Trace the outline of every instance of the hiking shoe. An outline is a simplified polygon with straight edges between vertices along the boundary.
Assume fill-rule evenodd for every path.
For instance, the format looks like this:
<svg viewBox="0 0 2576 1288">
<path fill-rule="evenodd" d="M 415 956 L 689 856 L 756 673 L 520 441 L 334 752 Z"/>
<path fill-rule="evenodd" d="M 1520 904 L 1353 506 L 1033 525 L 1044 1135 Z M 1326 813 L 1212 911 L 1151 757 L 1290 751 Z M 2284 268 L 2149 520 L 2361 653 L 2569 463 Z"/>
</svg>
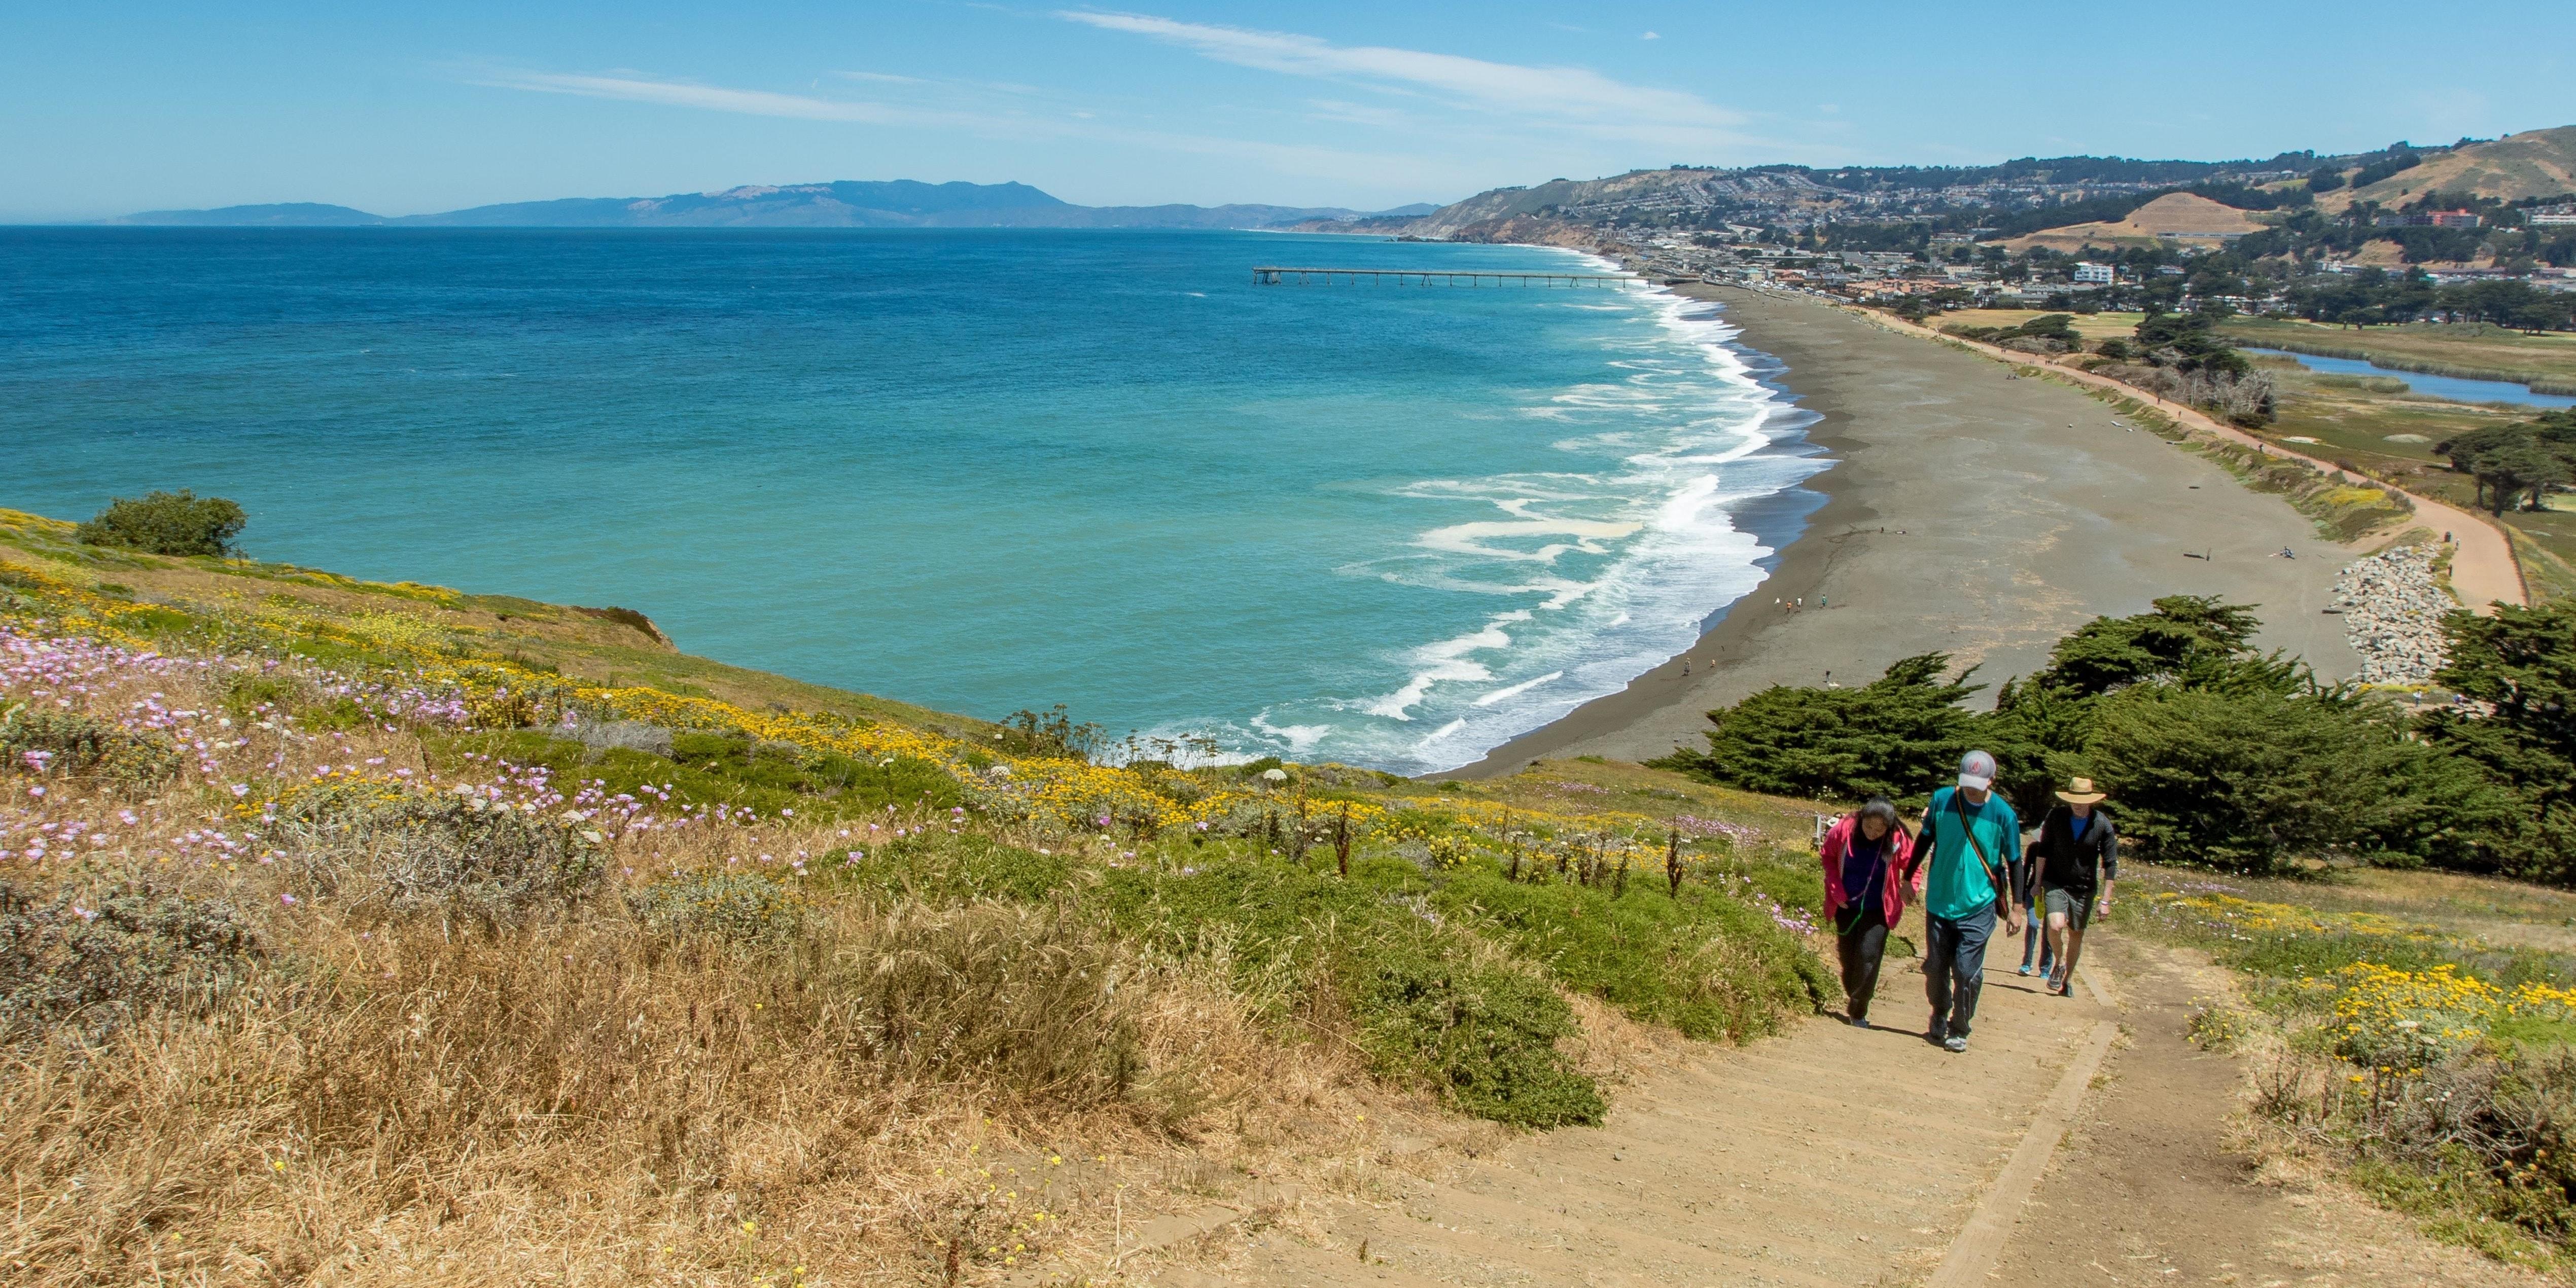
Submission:
<svg viewBox="0 0 2576 1288">
<path fill-rule="evenodd" d="M 1936 1019 L 1928 1023 L 1925 1036 L 1928 1041 L 1937 1045 L 1942 1044 L 1947 1036 L 1947 1029 L 1946 1022 Z"/>
<path fill-rule="evenodd" d="M 1967 1038 L 1963 1035 L 1952 1034 L 1945 1037 L 1941 1042 L 1944 1049 L 1953 1053 L 1961 1053 L 1967 1049 Z"/>
<path fill-rule="evenodd" d="M 1871 1027 L 1865 1016 L 1859 1015 L 1846 1015 L 1847 1023 L 1854 1028 L 1866 1030 Z"/>
<path fill-rule="evenodd" d="M 2033 974 L 2033 967 L 2027 963 L 2023 963 L 2018 969 L 2018 975 L 2027 976 Z"/>
</svg>

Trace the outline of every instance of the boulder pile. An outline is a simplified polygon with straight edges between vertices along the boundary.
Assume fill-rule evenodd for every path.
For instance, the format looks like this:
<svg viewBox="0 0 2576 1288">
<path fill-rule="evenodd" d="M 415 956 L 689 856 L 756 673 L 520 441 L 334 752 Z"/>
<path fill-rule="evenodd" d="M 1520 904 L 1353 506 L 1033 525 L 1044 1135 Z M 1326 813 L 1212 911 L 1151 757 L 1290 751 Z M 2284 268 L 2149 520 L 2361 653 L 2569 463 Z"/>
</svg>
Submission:
<svg viewBox="0 0 2576 1288">
<path fill-rule="evenodd" d="M 2458 606 L 2434 576 L 2435 546 L 2417 545 L 2390 550 L 2349 564 L 2336 582 L 2334 606 L 2344 614 L 2348 638 L 2362 660 L 2358 679 L 2367 684 L 2417 685 L 2427 683 L 2447 659 L 2440 621 Z"/>
</svg>

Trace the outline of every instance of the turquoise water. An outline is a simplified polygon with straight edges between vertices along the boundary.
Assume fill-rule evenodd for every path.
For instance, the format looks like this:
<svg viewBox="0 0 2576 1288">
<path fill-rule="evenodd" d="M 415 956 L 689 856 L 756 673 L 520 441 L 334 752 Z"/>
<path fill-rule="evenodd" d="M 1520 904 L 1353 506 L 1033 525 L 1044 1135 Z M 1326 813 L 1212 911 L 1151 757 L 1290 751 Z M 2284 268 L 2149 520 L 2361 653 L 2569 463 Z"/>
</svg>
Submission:
<svg viewBox="0 0 2576 1288">
<path fill-rule="evenodd" d="M 2464 402 L 2503 402 L 2546 408 L 2576 407 L 2576 397 L 2538 393 L 2520 383 L 2435 375 L 2403 371 L 2360 360 L 2332 358 L 2254 347 L 2247 352 L 2292 358 L 2309 370 L 2327 374 L 2396 377 L 2404 380 L 2412 392 L 2432 397 Z"/>
<path fill-rule="evenodd" d="M 78 519 L 116 495 L 183 485 L 243 502 L 251 553 L 360 575 L 645 610 L 690 652 L 980 716 L 1060 703 L 1116 732 L 1213 733 L 1229 751 L 1425 770 L 1461 764 L 1671 656 L 1758 578 L 1815 500 L 1795 484 L 1826 464 L 1797 432 L 1808 417 L 1775 392 L 1714 310 L 1646 291 L 1252 286 L 1254 263 L 1569 269 L 1571 252 L 1227 233 L 17 230 L 0 234 L 0 504 Z"/>
</svg>

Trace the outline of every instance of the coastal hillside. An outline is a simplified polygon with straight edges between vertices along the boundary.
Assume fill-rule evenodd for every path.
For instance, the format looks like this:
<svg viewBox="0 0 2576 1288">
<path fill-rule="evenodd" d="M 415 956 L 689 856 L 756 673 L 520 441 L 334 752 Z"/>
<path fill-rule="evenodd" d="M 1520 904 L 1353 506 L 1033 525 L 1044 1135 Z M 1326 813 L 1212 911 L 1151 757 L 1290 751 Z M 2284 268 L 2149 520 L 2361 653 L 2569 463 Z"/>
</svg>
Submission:
<svg viewBox="0 0 2576 1288">
<path fill-rule="evenodd" d="M 1589 180 L 1557 179 L 1533 186 L 1492 189 L 1403 224 L 1372 222 L 1365 230 L 1468 241 L 1501 241 L 1545 223 L 1586 226 L 1645 225 L 1722 230 L 1733 226 L 1802 228 L 1817 222 L 1892 219 L 1995 238 L 2091 220 L 2115 222 L 2160 196 L 2189 186 L 2223 192 L 2292 179 L 2323 165 L 2359 164 L 2357 158 L 2326 157 L 2304 151 L 2267 158 L 2209 162 L 2085 156 L 2019 159 L 1992 166 L 1823 167 L 1772 165 L 1733 169 L 1680 165 Z"/>
<path fill-rule="evenodd" d="M 1745 1041 L 1836 995 L 1813 946 L 1812 807 L 1628 766 L 1558 761 L 1501 783 L 1432 785 L 1335 765 L 1176 765 L 1174 748 L 1111 747 L 1057 709 L 990 724 L 746 671 L 678 653 L 644 615 L 345 578 L 291 566 L 91 544 L 68 523 L 0 510 L 0 1123 L 0 1163 L 23 1193 L 80 1197 L 18 1206 L 10 1222 L 13 1285 L 236 1279 L 380 1281 L 413 1274 L 479 1282 L 1075 1282 L 1160 1264 L 1214 1201 L 1274 1215 L 1294 1194 L 1366 1191 L 1389 1153 L 1600 1120 L 1631 1062 L 1683 1040 Z"/>
<path fill-rule="evenodd" d="M 17 1284 L 227 1278 L 345 1281 L 1031 1284 L 1147 1281 L 1224 1252 L 1215 1235 L 1284 1228 L 1292 1251 L 1368 1244 L 1296 1221 L 1391 1204 L 1426 1177 L 1559 1127 L 1600 1123 L 1631 1092 L 1763 1098 L 1754 1062 L 1814 1067 L 1824 1026 L 1791 1021 L 1843 1003 L 1820 949 L 1819 801 L 1884 793 L 1917 805 L 1969 741 L 2009 752 L 2008 794 L 2044 798 L 2072 767 L 2109 775 L 2135 855 L 2194 867 L 2125 872 L 2141 935 L 2215 946 L 2252 973 L 2326 963 L 2245 1030 L 2367 1003 L 2400 1034 L 2427 1020 L 2506 1038 L 2576 1022 L 2565 961 L 2403 925 L 2213 899 L 2209 871 L 2490 865 L 2486 842 L 2566 807 L 2547 784 L 2486 781 L 2481 758 L 2563 766 L 2563 739 L 2500 702 L 2486 721 L 2438 709 L 2405 737 L 2399 712 L 2252 646 L 2249 610 L 2185 595 L 2074 631 L 1995 713 L 1970 712 L 1940 653 L 1903 660 L 1866 685 L 1775 687 L 1711 716 L 1703 743 L 1651 768 L 1577 757 L 1480 783 L 1428 783 L 1336 764 L 1194 764 L 1188 747 L 1109 742 L 1059 709 L 977 721 L 689 658 L 645 614 L 373 581 L 158 544 L 228 544 L 244 516 L 227 502 L 180 497 L 76 524 L 0 510 L 0 1164 L 29 1196 L 10 1218 Z M 2545 660 L 2511 672 L 2526 687 L 2563 671 L 2567 616 L 2447 617 L 2448 682 L 2489 698 L 2527 644 Z M 2407 1162 L 2397 1177 L 2444 1187 L 2439 1209 L 2553 1240 L 2564 1206 L 2505 1206 L 2469 1189 L 2522 1164 L 2503 1146 Z M 1620 1202 L 1638 1183 L 1588 1132 L 1545 1154 L 1590 1156 L 1580 1202 Z M 2338 1087 L 2381 1048 L 2298 1040 L 2294 1075 Z M 2010 1035 L 2033 1001 L 1998 997 L 1979 1048 L 2040 1060 L 2054 1039 Z M 1746 1123 L 1780 1126 L 1779 1108 L 1743 1106 L 1691 1118 L 1708 1167 Z M 1922 1057 L 1888 1029 L 1863 1037 L 1882 1077 L 1916 1076 Z M 2465 1019 L 2396 987 L 2489 989 Z M 2456 1072 L 2501 1087 L 2508 1057 L 2481 1042 Z M 1744 1062 L 1692 1044 L 1791 1036 Z M 1809 1148 L 1849 1118 L 1796 1107 Z M 2339 1133 L 2378 1111 L 2332 1100 L 2320 1122 Z M 2364 778 L 2381 786 L 2366 808 L 2325 803 Z M 1955 1216 L 1922 1215 L 1884 1232 L 1935 1233 Z M 1881 747 L 1855 744 L 1891 718 L 1909 732 Z M 1770 1168 L 1767 1146 L 1716 1166 Z"/>
<path fill-rule="evenodd" d="M 1764 193 L 1797 203 L 1829 201 L 1831 192 L 1797 172 L 1773 175 L 1678 167 L 1667 170 L 1635 171 L 1607 178 L 1579 181 L 1560 178 L 1529 187 L 1490 190 L 1423 216 L 1403 229 L 1407 235 L 1476 241 L 1503 240 L 1503 225 L 1518 217 L 1545 216 L 1579 223 L 1585 215 L 1616 209 L 1687 209 L 1717 206 L 1750 193 Z"/>
<path fill-rule="evenodd" d="M 840 181 L 780 186 L 748 185 L 715 192 L 673 194 L 657 197 L 575 198 L 490 205 L 432 214 L 386 217 L 344 207 L 306 203 L 145 212 L 107 221 L 125 225 L 308 227 L 534 227 L 931 228 L 1014 227 L 1037 228 L 1272 228 L 1313 220 L 1337 221 L 1369 214 L 1345 209 L 1262 205 L 1086 207 L 1065 202 L 1027 184 L 1001 184 Z M 1424 205 L 1375 214 L 1408 216 L 1430 209 Z"/>
<path fill-rule="evenodd" d="M 2357 202 L 2370 201 L 2392 208 L 2405 204 L 2413 197 L 2437 191 L 2509 202 L 2576 193 L 2576 125 L 2523 132 L 2424 156 L 2418 164 L 2365 184 L 2320 196 L 2317 204 L 2330 210 L 2341 210 Z"/>
</svg>

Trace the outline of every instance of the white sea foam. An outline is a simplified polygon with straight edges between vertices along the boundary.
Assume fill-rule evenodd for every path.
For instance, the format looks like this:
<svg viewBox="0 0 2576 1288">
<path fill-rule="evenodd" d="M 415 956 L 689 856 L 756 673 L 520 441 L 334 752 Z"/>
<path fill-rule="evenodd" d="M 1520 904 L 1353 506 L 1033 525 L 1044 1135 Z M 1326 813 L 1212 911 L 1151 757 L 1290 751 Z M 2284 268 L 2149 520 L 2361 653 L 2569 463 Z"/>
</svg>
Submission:
<svg viewBox="0 0 2576 1288">
<path fill-rule="evenodd" d="M 1561 678 L 1565 673 L 1560 670 L 1489 692 L 1475 699 L 1472 705 L 1486 707 L 1518 696 L 1532 689 Z"/>
<path fill-rule="evenodd" d="M 1420 480 L 1390 489 L 1398 497 L 1484 510 L 1426 527 L 1407 550 L 1353 563 L 1343 573 L 1425 588 L 1503 597 L 1517 603 L 1456 637 L 1390 651 L 1406 680 L 1390 693 L 1301 704 L 1254 719 L 1252 728 L 1279 750 L 1417 771 L 1455 767 L 1626 682 L 1692 645 L 1709 619 L 1760 584 L 1771 549 L 1735 523 L 1739 506 L 1795 486 L 1830 463 L 1802 442 L 1782 444 L 1814 419 L 1762 383 L 1715 308 L 1656 290 L 1620 299 L 1562 306 L 1633 317 L 1604 340 L 1604 367 L 1616 377 L 1532 392 L 1519 414 L 1562 423 L 1572 432 L 1555 446 L 1570 456 L 1615 459 L 1615 468 Z"/>
</svg>

